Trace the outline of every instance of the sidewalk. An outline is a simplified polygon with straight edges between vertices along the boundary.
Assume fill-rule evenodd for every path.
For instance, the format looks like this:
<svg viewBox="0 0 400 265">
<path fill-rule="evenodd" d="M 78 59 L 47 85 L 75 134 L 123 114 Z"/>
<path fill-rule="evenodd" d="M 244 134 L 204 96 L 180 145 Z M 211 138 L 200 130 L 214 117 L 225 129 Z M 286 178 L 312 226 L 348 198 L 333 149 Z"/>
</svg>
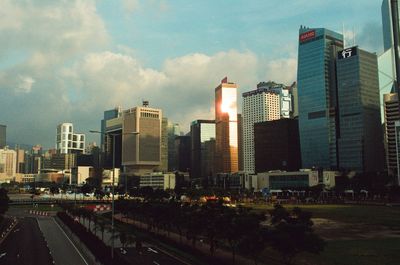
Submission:
<svg viewBox="0 0 400 265">
<path fill-rule="evenodd" d="M 191 240 L 187 240 L 185 236 L 180 237 L 177 233 L 173 232 L 169 232 L 169 234 L 164 230 L 160 229 L 157 231 L 153 229 L 153 233 L 160 235 L 173 241 L 178 244 L 183 244 L 187 246 L 193 247 Z M 232 253 L 228 251 L 221 249 L 217 248 L 214 253 L 214 257 L 219 260 L 226 264 L 232 264 Z M 115 219 L 125 223 L 131 224 L 141 229 L 147 229 L 147 224 L 138 221 L 133 219 L 124 217 L 122 214 L 116 214 L 114 217 Z M 200 242 L 196 242 L 195 249 L 205 255 L 211 257 L 209 244 Z M 252 265 L 254 264 L 254 260 L 235 254 L 235 264 Z M 265 264 L 261 261 L 258 261 L 258 264 Z"/>
</svg>

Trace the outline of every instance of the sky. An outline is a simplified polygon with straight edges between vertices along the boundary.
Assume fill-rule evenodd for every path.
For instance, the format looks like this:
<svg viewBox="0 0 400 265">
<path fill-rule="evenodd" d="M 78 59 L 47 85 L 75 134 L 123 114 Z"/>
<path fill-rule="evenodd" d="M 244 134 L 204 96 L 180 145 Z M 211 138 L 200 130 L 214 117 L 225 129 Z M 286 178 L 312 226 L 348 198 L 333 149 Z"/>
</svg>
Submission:
<svg viewBox="0 0 400 265">
<path fill-rule="evenodd" d="M 300 24 L 310 27 L 323 27 L 340 32 L 344 31 L 348 43 L 353 43 L 355 31 L 355 43 L 365 50 L 379 54 L 382 52 L 381 0 L 350 0 L 341 5 L 338 1 L 326 0 L 169 0 L 63 0 L 0 0 L 0 124 L 7 124 L 7 142 L 29 144 L 40 144 L 46 148 L 54 148 L 57 124 L 64 122 L 73 122 L 75 132 L 86 133 L 88 142 L 95 141 L 99 144 L 99 136 L 90 134 L 88 130 L 99 130 L 104 111 L 119 106 L 125 109 L 141 105 L 142 100 L 149 100 L 150 107 L 161 108 L 170 121 L 180 124 L 182 131 L 188 132 L 191 120 L 200 119 L 213 119 L 214 89 L 226 75 L 230 81 L 238 84 L 238 109 L 241 113 L 241 93 L 254 89 L 259 82 L 271 80 L 289 85 L 296 81 L 298 38 Z"/>
</svg>

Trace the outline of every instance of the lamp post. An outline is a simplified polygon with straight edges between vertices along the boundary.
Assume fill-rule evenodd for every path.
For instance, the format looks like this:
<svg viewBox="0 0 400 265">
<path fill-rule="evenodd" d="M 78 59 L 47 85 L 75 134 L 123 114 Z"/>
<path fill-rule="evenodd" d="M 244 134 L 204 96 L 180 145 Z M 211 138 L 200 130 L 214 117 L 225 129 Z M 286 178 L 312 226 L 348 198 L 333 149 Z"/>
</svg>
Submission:
<svg viewBox="0 0 400 265">
<path fill-rule="evenodd" d="M 129 134 L 138 135 L 139 133 L 140 132 L 136 132 L 120 133 L 121 134 L 115 133 L 104 133 L 100 131 L 92 130 L 88 131 L 91 133 L 96 133 L 104 135 L 111 135 L 113 138 L 113 150 L 112 169 L 113 170 L 112 177 L 112 205 L 111 224 L 111 230 L 112 234 L 111 239 L 111 257 L 113 260 L 114 256 L 114 218 L 115 210 L 114 195 L 115 191 L 114 187 L 115 179 L 115 137 L 121 135 L 125 135 Z"/>
</svg>

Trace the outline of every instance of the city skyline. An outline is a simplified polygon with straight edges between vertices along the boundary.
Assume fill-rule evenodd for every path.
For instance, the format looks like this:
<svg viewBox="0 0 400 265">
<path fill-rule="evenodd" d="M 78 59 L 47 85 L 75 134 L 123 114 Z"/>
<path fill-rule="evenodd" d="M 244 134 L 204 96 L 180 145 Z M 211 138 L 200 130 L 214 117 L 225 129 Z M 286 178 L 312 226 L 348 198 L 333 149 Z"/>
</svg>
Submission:
<svg viewBox="0 0 400 265">
<path fill-rule="evenodd" d="M 2 51 L 0 55 L 0 76 L 2 116 L 0 123 L 7 125 L 8 142 L 31 144 L 41 144 L 46 148 L 55 148 L 54 130 L 56 125 L 62 122 L 72 122 L 80 132 L 85 133 L 92 129 L 100 129 L 99 121 L 104 110 L 119 106 L 126 108 L 140 104 L 143 99 L 149 100 L 151 107 L 160 108 L 171 121 L 180 124 L 183 131 L 189 131 L 190 122 L 197 119 L 213 119 L 213 88 L 222 77 L 227 76 L 239 85 L 238 94 L 254 89 L 259 82 L 272 80 L 289 85 L 296 79 L 298 29 L 300 25 L 329 28 L 341 32 L 344 22 L 346 37 L 350 37 L 354 26 L 357 33 L 357 44 L 368 51 L 380 53 L 383 48 L 380 9 L 381 1 L 353 1 L 347 4 L 345 9 L 331 1 L 292 1 L 268 2 L 256 1 L 249 5 L 242 0 L 228 5 L 224 2 L 211 2 L 193 3 L 157 1 L 132 1 L 110 2 L 102 1 L 34 2 L 26 6 L 22 2 L 4 1 L 1 10 L 5 13 L 1 29 Z M 87 135 L 87 142 L 99 142 L 98 135 Z M 269 10 L 273 8 L 276 12 L 260 15 L 260 10 Z M 179 27 L 183 22 L 188 27 Z M 16 106 L 23 106 L 23 112 Z M 240 99 L 237 108 L 241 109 Z M 355 12 L 362 8 L 363 12 Z"/>
</svg>

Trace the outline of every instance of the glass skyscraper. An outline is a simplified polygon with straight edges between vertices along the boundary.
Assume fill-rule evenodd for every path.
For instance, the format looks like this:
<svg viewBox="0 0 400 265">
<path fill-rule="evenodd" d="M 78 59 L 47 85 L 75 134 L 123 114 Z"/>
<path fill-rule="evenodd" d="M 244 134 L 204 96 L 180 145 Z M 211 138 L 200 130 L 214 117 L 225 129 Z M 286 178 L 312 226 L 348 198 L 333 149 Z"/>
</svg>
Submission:
<svg viewBox="0 0 400 265">
<path fill-rule="evenodd" d="M 302 165 L 305 168 L 318 167 L 327 168 L 337 168 L 338 164 L 337 153 L 337 132 L 338 128 L 337 105 L 337 97 L 335 65 L 335 60 L 337 52 L 343 49 L 343 35 L 323 28 L 314 28 L 312 29 L 301 26 L 299 32 L 298 65 L 298 71 L 297 75 L 298 85 L 299 125 Z"/>
<path fill-rule="evenodd" d="M 380 119 L 379 85 L 378 78 L 377 58 L 376 54 L 370 53 L 360 49 L 356 46 L 339 51 L 337 62 L 337 79 L 340 134 L 338 142 L 339 152 L 339 167 L 343 169 L 352 170 L 359 172 L 383 171 L 383 137 Z"/>
<path fill-rule="evenodd" d="M 212 176 L 212 173 L 214 173 L 214 168 L 213 153 L 215 148 L 216 147 L 212 148 L 213 142 L 215 146 L 215 120 L 196 120 L 191 123 L 191 173 L 192 177 L 205 177 Z M 212 160 L 209 159 L 212 158 Z"/>
<path fill-rule="evenodd" d="M 383 0 L 382 3 L 381 9 L 382 19 L 383 32 L 384 50 L 385 51 L 393 47 L 393 42 L 394 44 L 393 37 L 392 24 L 391 5 L 390 0 Z M 400 27 L 400 23 L 398 20 L 399 25 Z M 400 12 L 400 7 L 399 9 L 399 14 Z"/>
<path fill-rule="evenodd" d="M 237 117 L 237 84 L 228 82 L 226 77 L 224 78 L 219 86 L 215 88 L 215 112 L 216 134 L 215 166 L 215 173 L 230 173 L 238 171 L 238 140 Z"/>
</svg>

